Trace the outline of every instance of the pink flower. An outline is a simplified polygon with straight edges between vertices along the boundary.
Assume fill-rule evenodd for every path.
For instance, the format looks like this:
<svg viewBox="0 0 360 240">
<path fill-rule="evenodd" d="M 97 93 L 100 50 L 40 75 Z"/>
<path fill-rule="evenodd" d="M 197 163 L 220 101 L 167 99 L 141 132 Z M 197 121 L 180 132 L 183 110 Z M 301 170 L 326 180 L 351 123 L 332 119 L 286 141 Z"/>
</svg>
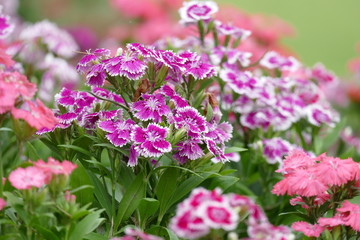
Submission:
<svg viewBox="0 0 360 240">
<path fill-rule="evenodd" d="M 319 225 L 319 224 L 312 225 L 306 222 L 301 221 L 291 224 L 293 225 L 290 227 L 296 231 L 299 231 L 305 233 L 303 234 L 309 237 L 319 237 L 320 235 L 325 229 L 324 227 Z"/>
<path fill-rule="evenodd" d="M 47 177 L 45 181 L 47 185 L 51 180 L 54 174 L 55 175 L 62 175 L 69 176 L 72 172 L 72 171 L 78 166 L 69 161 L 65 160 L 61 162 L 58 161 L 53 158 L 49 157 L 47 162 L 42 161 L 44 160 L 39 160 L 35 162 L 34 161 L 34 166 L 38 168 L 43 170 Z"/>
<path fill-rule="evenodd" d="M 2 198 L 0 198 L 0 211 L 5 208 L 6 204 L 7 205 L 6 201 Z"/>
<path fill-rule="evenodd" d="M 196 23 L 196 22 L 201 20 L 205 21 L 209 21 L 212 17 L 212 15 L 216 13 L 218 11 L 218 7 L 216 3 L 212 1 L 188 1 L 190 2 L 185 2 L 183 3 L 183 7 L 179 9 L 179 13 L 181 18 L 181 22 L 184 23 Z"/>
<path fill-rule="evenodd" d="M 263 153 L 268 163 L 273 164 L 278 163 L 282 163 L 282 160 L 283 156 L 288 154 L 294 147 L 294 146 L 287 141 L 281 138 L 276 137 L 278 138 L 266 139 L 262 140 L 263 145 Z"/>
<path fill-rule="evenodd" d="M 165 140 L 167 133 L 168 129 L 160 126 L 156 124 L 149 124 L 146 128 L 142 128 L 138 126 L 135 126 L 131 134 L 131 139 L 135 145 L 135 150 L 141 155 L 145 157 L 159 157 L 165 153 L 171 151 L 171 144 Z"/>
<path fill-rule="evenodd" d="M 355 179 L 355 170 L 358 168 L 357 165 L 351 158 L 342 160 L 338 158 L 328 157 L 324 154 L 318 157 L 322 160 L 317 166 L 315 170 L 317 175 L 318 175 L 320 180 L 326 184 L 331 186 L 334 185 L 340 186 L 346 183 L 351 180 Z"/>
<path fill-rule="evenodd" d="M 43 169 L 36 167 L 28 167 L 26 168 L 18 168 L 10 173 L 9 178 L 8 178 L 11 184 L 17 189 L 22 190 L 26 189 L 30 189 L 33 187 L 39 188 L 46 184 L 47 175 L 44 173 Z"/>
<path fill-rule="evenodd" d="M 313 104 L 308 106 L 305 110 L 307 117 L 308 121 L 312 124 L 316 126 L 321 126 L 322 124 L 326 124 L 330 126 L 330 127 L 334 127 L 335 123 L 339 121 L 339 115 L 334 111 L 331 108 L 323 106 L 319 104 Z"/>
<path fill-rule="evenodd" d="M 315 159 L 313 158 L 307 153 L 303 150 L 299 149 L 295 149 L 291 151 L 283 162 L 283 166 L 281 169 L 277 170 L 277 172 L 281 172 L 285 174 L 292 173 L 298 170 L 299 169 L 306 169 L 310 167 L 315 166 Z"/>
<path fill-rule="evenodd" d="M 19 109 L 14 108 L 10 111 L 15 119 L 22 119 L 26 121 L 30 126 L 36 128 L 37 130 L 41 130 L 42 128 L 46 128 L 50 129 L 54 127 L 58 122 L 58 121 L 51 110 L 46 107 L 41 101 L 37 99 L 35 103 L 30 101 L 27 101 L 26 103 L 29 110 Z"/>
<path fill-rule="evenodd" d="M 144 233 L 144 232 L 139 229 L 135 228 L 126 227 L 124 233 L 125 231 L 126 236 L 130 236 L 135 237 L 142 240 L 163 240 L 162 238 L 152 235 Z"/>
<path fill-rule="evenodd" d="M 355 230 L 359 232 L 360 230 L 360 206 L 356 204 L 353 204 L 346 200 L 347 201 L 344 201 L 341 208 L 337 208 L 336 210 L 339 214 L 340 219 L 344 222 L 344 225 L 349 226 L 350 226 Z"/>
<path fill-rule="evenodd" d="M 104 85 L 106 77 L 105 69 L 104 68 L 103 64 L 97 64 L 92 67 L 91 71 L 87 74 L 86 78 L 87 80 L 86 84 L 90 86 L 100 86 Z"/>
<path fill-rule="evenodd" d="M 319 63 L 315 65 L 311 71 L 311 76 L 320 83 L 323 84 L 328 84 L 337 81 L 337 78 L 335 74 L 327 70 L 323 64 Z"/>
<path fill-rule="evenodd" d="M 177 213 L 175 217 L 171 219 L 170 226 L 171 229 L 177 236 L 188 239 L 196 239 L 206 235 L 210 232 L 210 228 L 206 225 L 205 225 L 203 220 L 199 217 L 197 217 L 193 214 L 192 213 L 192 209 L 178 209 Z"/>
<path fill-rule="evenodd" d="M 165 98 L 162 94 L 154 94 L 150 95 L 148 94 L 144 94 L 140 97 L 145 100 L 141 100 L 133 103 L 132 107 L 132 111 L 135 112 L 135 116 L 139 119 L 143 121 L 152 120 L 157 123 L 162 122 L 162 117 L 167 115 L 171 112 L 169 107 L 166 105 Z"/>
</svg>

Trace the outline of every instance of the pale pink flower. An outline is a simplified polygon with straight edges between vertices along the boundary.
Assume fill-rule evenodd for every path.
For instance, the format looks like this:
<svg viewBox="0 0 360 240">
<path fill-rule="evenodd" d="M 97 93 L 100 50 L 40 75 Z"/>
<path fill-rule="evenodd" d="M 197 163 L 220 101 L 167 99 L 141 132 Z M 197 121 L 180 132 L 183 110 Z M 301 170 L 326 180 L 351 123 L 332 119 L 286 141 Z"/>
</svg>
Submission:
<svg viewBox="0 0 360 240">
<path fill-rule="evenodd" d="M 48 184 L 51 180 L 53 175 L 62 175 L 69 176 L 72 172 L 72 171 L 78 166 L 69 161 L 65 160 L 61 162 L 49 157 L 47 162 L 42 161 L 44 160 L 39 160 L 35 162 L 34 161 L 34 166 L 40 168 L 38 169 L 42 169 L 47 176 L 46 181 Z"/>
<path fill-rule="evenodd" d="M 29 189 L 33 187 L 39 188 L 46 184 L 46 175 L 42 169 L 37 167 L 34 167 L 30 166 L 32 167 L 22 168 L 18 168 L 10 173 L 9 178 L 9 180 L 13 187 L 20 190 Z"/>
<path fill-rule="evenodd" d="M 30 126 L 35 128 L 38 130 L 42 130 L 40 129 L 46 128 L 50 129 L 54 127 L 58 122 L 57 118 L 55 117 L 53 112 L 48 108 L 39 100 L 37 99 L 35 103 L 30 101 L 25 102 L 30 110 L 18 109 L 14 108 L 10 111 L 15 119 L 22 119 L 26 121 Z"/>
<path fill-rule="evenodd" d="M 337 208 L 336 210 L 339 214 L 340 218 L 344 223 L 344 225 L 349 226 L 350 226 L 355 230 L 359 232 L 360 230 L 360 206 L 356 204 L 353 204 L 346 200 L 347 201 L 344 201 L 341 208 Z"/>
<path fill-rule="evenodd" d="M 305 233 L 303 234 L 309 237 L 319 237 L 321 233 L 326 229 L 318 224 L 312 225 L 308 223 L 303 221 L 300 221 L 298 222 L 293 223 L 291 227 L 296 231 L 299 231 Z"/>
</svg>

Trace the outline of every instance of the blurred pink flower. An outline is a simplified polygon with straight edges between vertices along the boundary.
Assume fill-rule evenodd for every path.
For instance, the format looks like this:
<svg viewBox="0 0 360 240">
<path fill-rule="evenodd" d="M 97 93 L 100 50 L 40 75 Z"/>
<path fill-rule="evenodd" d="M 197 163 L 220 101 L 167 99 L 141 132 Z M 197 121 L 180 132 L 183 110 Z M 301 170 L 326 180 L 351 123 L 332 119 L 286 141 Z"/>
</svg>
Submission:
<svg viewBox="0 0 360 240">
<path fill-rule="evenodd" d="M 296 231 L 299 231 L 305 233 L 303 234 L 309 237 L 319 237 L 321 233 L 325 230 L 325 228 L 317 224 L 313 225 L 303 221 L 301 221 L 293 223 L 291 227 Z"/>
<path fill-rule="evenodd" d="M 0 212 L 3 208 L 4 210 L 4 208 L 7 204 L 5 200 L 2 198 L 0 198 Z"/>
<path fill-rule="evenodd" d="M 56 118 L 51 110 L 44 105 L 41 101 L 37 99 L 35 102 L 29 101 L 28 100 L 25 104 L 28 108 L 27 110 L 14 108 L 10 111 L 15 119 L 22 119 L 26 121 L 29 125 L 37 129 L 37 130 L 41 130 L 43 128 L 53 128 L 58 122 L 57 118 Z"/>
<path fill-rule="evenodd" d="M 32 167 L 22 168 L 18 168 L 10 173 L 9 178 L 9 180 L 13 187 L 20 190 L 29 189 L 33 187 L 39 188 L 45 185 L 46 175 L 42 169 L 35 167 L 30 166 Z"/>
</svg>

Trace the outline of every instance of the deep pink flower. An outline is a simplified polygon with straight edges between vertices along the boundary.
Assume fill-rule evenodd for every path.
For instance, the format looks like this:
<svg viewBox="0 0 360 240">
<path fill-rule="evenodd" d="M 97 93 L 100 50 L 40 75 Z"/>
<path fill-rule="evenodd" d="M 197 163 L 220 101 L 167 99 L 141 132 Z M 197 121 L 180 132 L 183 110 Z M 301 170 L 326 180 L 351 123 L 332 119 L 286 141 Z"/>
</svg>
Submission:
<svg viewBox="0 0 360 240">
<path fill-rule="evenodd" d="M 0 198 L 0 211 L 4 209 L 7 204 L 7 202 L 2 198 Z"/>
<path fill-rule="evenodd" d="M 22 119 L 28 123 L 31 126 L 39 130 L 43 128 L 52 128 L 58 123 L 58 119 L 54 116 L 53 112 L 44 105 L 41 101 L 37 99 L 36 102 L 27 101 L 26 104 L 28 108 L 28 110 L 22 109 L 18 109 L 14 108 L 10 111 L 15 119 Z"/>
<path fill-rule="evenodd" d="M 213 154 L 215 158 L 219 159 L 222 163 L 229 161 L 225 154 L 223 146 L 221 149 L 219 146 L 217 146 L 216 142 L 208 138 L 205 138 L 204 140 L 206 144 L 209 151 Z"/>
<path fill-rule="evenodd" d="M 33 187 L 39 188 L 46 184 L 46 181 L 47 177 L 43 170 L 43 169 L 36 167 L 29 167 L 25 168 L 18 168 L 10 173 L 9 178 L 8 178 L 13 187 L 20 190 L 29 189 Z"/>
<path fill-rule="evenodd" d="M 175 126 L 178 130 L 179 129 L 183 127 L 187 130 L 193 133 L 203 133 L 208 131 L 205 118 L 201 116 L 197 109 L 194 108 L 189 106 L 190 107 L 186 107 L 178 109 L 177 109 L 175 114 L 173 118 L 174 118 Z"/>
<path fill-rule="evenodd" d="M 303 221 L 299 221 L 292 224 L 292 226 L 290 227 L 296 231 L 299 231 L 305 233 L 303 234 L 309 237 L 319 237 L 321 233 L 325 230 L 325 228 L 317 224 L 313 225 Z"/>
<path fill-rule="evenodd" d="M 293 173 L 299 169 L 306 169 L 310 167 L 315 166 L 315 159 L 313 158 L 307 153 L 303 150 L 299 149 L 295 149 L 291 151 L 283 162 L 283 166 L 281 169 L 277 170 L 277 172 L 281 172 L 285 174 Z"/>
<path fill-rule="evenodd" d="M 91 71 L 87 74 L 86 78 L 87 80 L 86 84 L 90 86 L 100 86 L 104 85 L 106 77 L 105 68 L 104 70 L 104 65 L 99 63 L 99 64 L 94 65 L 91 69 Z"/>
<path fill-rule="evenodd" d="M 114 146 L 121 147 L 130 142 L 130 134 L 135 124 L 131 119 L 127 119 L 126 121 L 121 120 L 117 120 L 115 121 L 109 120 L 101 122 L 98 123 L 99 128 L 107 132 L 106 138 L 111 142 Z"/>
<path fill-rule="evenodd" d="M 171 112 L 169 107 L 166 105 L 165 98 L 162 94 L 154 94 L 150 95 L 148 94 L 144 94 L 141 96 L 143 100 L 138 101 L 133 103 L 132 107 L 131 108 L 137 118 L 143 121 L 152 120 L 157 123 L 162 122 L 162 117 L 165 116 L 165 117 Z"/>
<path fill-rule="evenodd" d="M 153 235 L 147 234 L 140 230 L 141 229 L 127 227 L 124 232 L 125 232 L 126 235 L 129 236 L 135 237 L 142 240 L 162 240 L 164 239 Z"/>
<path fill-rule="evenodd" d="M 138 126 L 135 126 L 131 134 L 131 139 L 135 145 L 135 150 L 141 155 L 145 157 L 159 157 L 165 153 L 171 151 L 171 144 L 165 140 L 167 133 L 168 129 L 160 126 L 156 124 L 149 124 L 146 128 L 142 128 Z"/>
<path fill-rule="evenodd" d="M 181 22 L 184 23 L 195 23 L 201 20 L 205 21 L 209 21 L 212 17 L 218 10 L 218 7 L 216 3 L 212 1 L 188 1 L 190 2 L 185 2 L 183 3 L 183 7 L 179 9 L 179 13 L 181 18 Z"/>
</svg>

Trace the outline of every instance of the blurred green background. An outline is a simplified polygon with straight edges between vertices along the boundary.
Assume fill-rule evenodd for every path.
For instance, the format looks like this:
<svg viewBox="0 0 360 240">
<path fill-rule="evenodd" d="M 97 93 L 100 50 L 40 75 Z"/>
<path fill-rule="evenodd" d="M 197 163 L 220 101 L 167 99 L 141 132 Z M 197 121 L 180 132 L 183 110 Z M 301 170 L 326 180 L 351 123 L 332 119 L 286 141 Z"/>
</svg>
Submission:
<svg viewBox="0 0 360 240">
<path fill-rule="evenodd" d="M 349 59 L 359 55 L 355 50 L 355 45 L 360 42 L 360 0 L 268 0 L 223 0 L 222 3 L 231 3 L 251 13 L 265 13 L 269 15 L 275 15 L 289 23 L 295 28 L 296 34 L 295 38 L 289 38 L 284 40 L 284 44 L 288 46 L 296 52 L 302 61 L 308 65 L 312 65 L 319 61 L 323 62 L 327 67 L 342 76 L 347 74 L 346 64 Z"/>
<path fill-rule="evenodd" d="M 348 60 L 359 55 L 355 50 L 355 45 L 360 42 L 360 0 L 291 0 L 218 0 L 217 3 L 222 4 L 233 4 L 247 12 L 254 13 L 263 13 L 277 16 L 289 23 L 295 28 L 296 36 L 292 38 L 285 39 L 284 44 L 296 52 L 299 58 L 307 65 L 312 65 L 317 62 L 322 62 L 330 69 L 342 76 L 347 76 L 347 72 L 346 65 Z M 78 22 L 82 23 L 92 21 L 100 31 L 106 28 L 105 22 L 116 22 L 118 16 L 116 12 L 110 8 L 107 0 L 21 0 L 22 4 L 21 13 L 30 21 L 40 20 L 41 15 L 47 12 L 47 18 L 63 25 L 69 24 L 73 22 Z M 72 9 L 64 9 L 64 5 L 71 5 Z"/>
</svg>

